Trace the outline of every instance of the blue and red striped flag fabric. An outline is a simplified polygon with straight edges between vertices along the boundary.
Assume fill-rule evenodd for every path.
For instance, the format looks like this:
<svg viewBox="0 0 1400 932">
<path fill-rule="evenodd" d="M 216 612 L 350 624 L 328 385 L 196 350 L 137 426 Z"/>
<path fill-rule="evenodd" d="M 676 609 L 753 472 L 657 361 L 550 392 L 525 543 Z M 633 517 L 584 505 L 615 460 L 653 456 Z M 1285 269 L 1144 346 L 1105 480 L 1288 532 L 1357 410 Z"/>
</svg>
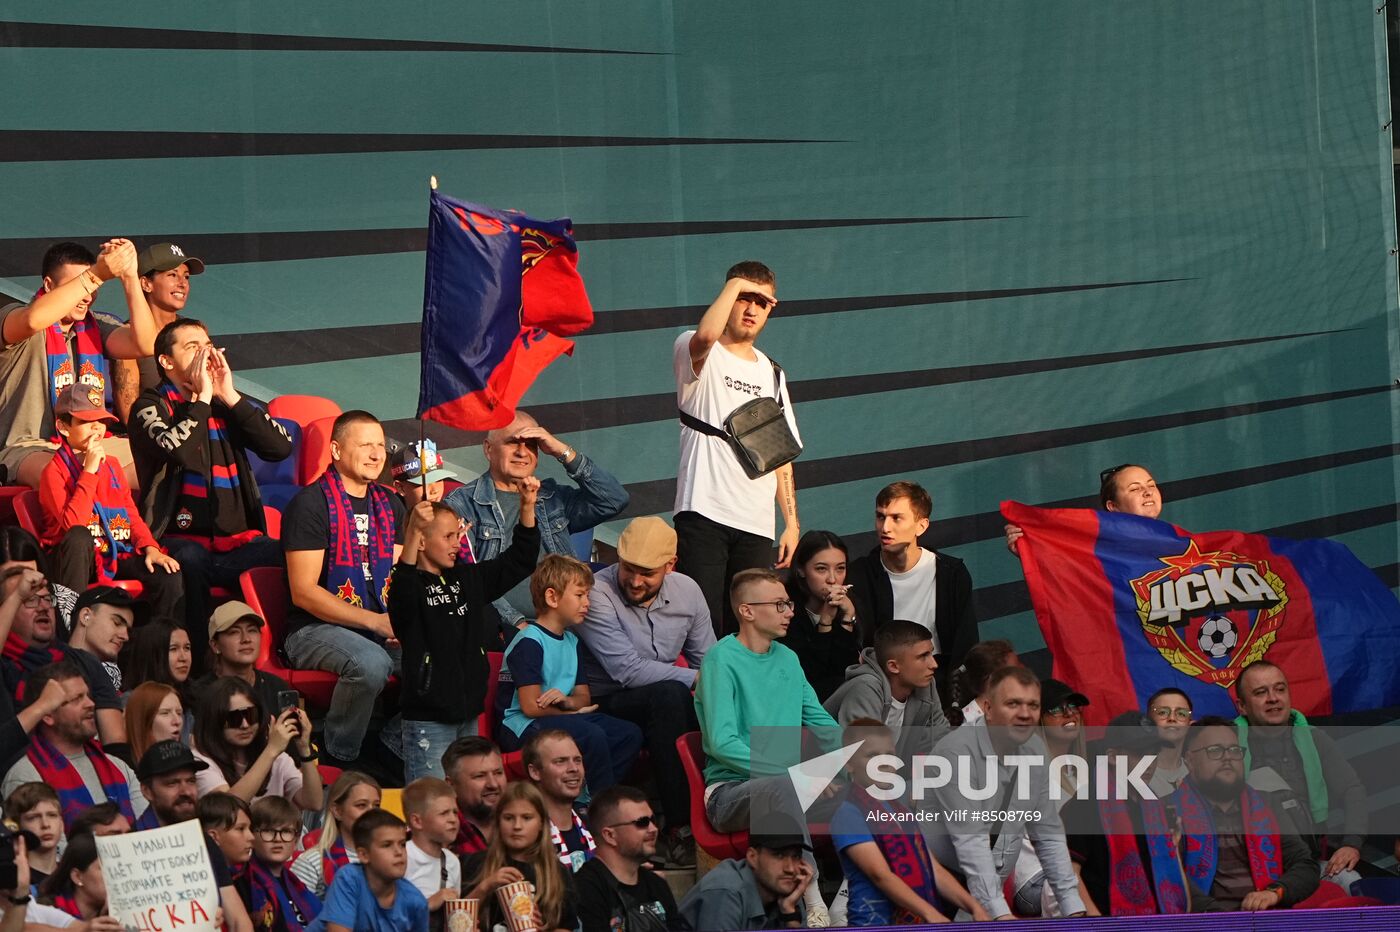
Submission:
<svg viewBox="0 0 1400 932">
<path fill-rule="evenodd" d="M 1400 603 L 1386 585 L 1342 544 L 1327 540 L 1291 540 L 1233 531 L 1189 533 L 1163 521 L 1120 513 L 1082 509 L 1047 509 L 1003 501 L 1002 514 L 1025 531 L 1018 548 L 1037 620 L 1053 657 L 1055 675 L 1090 698 L 1089 721 L 1100 724 L 1118 712 L 1142 708 L 1153 691 L 1171 685 L 1189 694 L 1197 714 L 1235 715 L 1232 688 L 1244 665 L 1263 658 L 1286 673 L 1294 707 L 1308 716 L 1400 705 Z"/>
<path fill-rule="evenodd" d="M 571 353 L 575 344 L 566 338 L 584 331 L 593 323 L 593 312 L 577 267 L 578 252 L 569 219 L 541 221 L 513 211 L 505 211 L 456 200 L 435 191 L 431 192 L 425 283 L 418 416 L 466 430 L 488 430 L 507 425 L 514 417 L 515 406 L 541 371 L 560 355 Z"/>
</svg>

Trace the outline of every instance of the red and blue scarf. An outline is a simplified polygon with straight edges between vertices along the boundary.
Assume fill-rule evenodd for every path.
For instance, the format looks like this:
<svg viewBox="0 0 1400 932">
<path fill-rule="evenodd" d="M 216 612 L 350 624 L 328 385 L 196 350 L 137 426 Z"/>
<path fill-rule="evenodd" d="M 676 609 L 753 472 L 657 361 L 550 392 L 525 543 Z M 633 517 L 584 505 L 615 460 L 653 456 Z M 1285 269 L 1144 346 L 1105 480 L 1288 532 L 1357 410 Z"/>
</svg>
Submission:
<svg viewBox="0 0 1400 932">
<path fill-rule="evenodd" d="M 133 825 L 133 831 L 141 831 L 158 828 L 162 827 L 158 816 L 155 811 L 154 806 L 148 806 L 140 818 Z"/>
<path fill-rule="evenodd" d="M 74 897 L 63 895 L 56 895 L 52 897 L 52 905 L 63 912 L 80 920 L 85 918 L 82 914 L 79 906 Z"/>
<path fill-rule="evenodd" d="M 1176 790 L 1184 844 L 1183 860 L 1187 873 L 1202 891 L 1209 892 L 1217 869 L 1219 856 L 1213 817 L 1208 804 L 1202 799 L 1192 780 L 1188 779 Z M 1244 835 L 1250 870 L 1256 889 L 1262 889 L 1279 880 L 1283 872 L 1281 843 L 1278 822 L 1265 800 L 1252 788 L 1246 786 L 1240 798 Z"/>
<path fill-rule="evenodd" d="M 84 811 L 96 804 L 78 772 L 68 759 L 40 734 L 36 733 L 32 736 L 27 755 L 42 781 L 54 789 L 59 797 L 61 813 L 66 830 L 71 830 L 72 824 Z M 97 741 L 89 741 L 84 746 L 84 750 L 100 781 L 107 801 L 115 802 L 129 821 L 135 821 L 126 779 L 122 772 L 105 754 Z"/>
<path fill-rule="evenodd" d="M 1188 904 L 1165 807 L 1160 800 L 1142 800 L 1137 803 L 1142 817 L 1151 868 L 1150 875 L 1142 859 L 1137 839 L 1137 830 L 1132 821 L 1126 800 L 1106 799 L 1099 802 L 1099 809 L 1110 857 L 1110 915 L 1126 916 L 1186 913 Z"/>
<path fill-rule="evenodd" d="M 930 905 L 939 908 L 933 862 L 921 833 L 917 831 L 896 831 L 880 834 L 872 832 L 871 836 L 890 870 L 912 891 Z M 907 807 L 894 801 L 876 800 L 862 787 L 851 785 L 849 799 L 871 824 L 905 825 L 910 824 Z M 924 919 L 891 901 L 890 925 L 919 925 L 924 923 Z M 884 817 L 872 816 L 876 812 L 885 813 Z"/>
<path fill-rule="evenodd" d="M 74 372 L 74 358 L 70 353 L 67 337 L 58 321 L 50 325 L 44 333 L 51 410 L 55 410 L 60 391 L 77 382 L 91 386 L 106 394 L 109 383 L 108 364 L 104 354 L 99 325 L 90 309 L 82 320 L 75 322 L 72 327 L 76 352 L 77 372 Z M 45 294 L 47 289 L 42 288 L 34 295 L 35 299 Z"/>
<path fill-rule="evenodd" d="M 255 856 L 246 864 L 245 875 L 248 881 L 250 898 L 250 914 L 255 928 L 270 929 L 276 927 L 279 916 L 287 932 L 301 932 L 321 913 L 322 903 L 290 870 L 284 869 L 279 877 L 275 875 Z"/>
<path fill-rule="evenodd" d="M 136 552 L 132 543 L 132 518 L 126 508 L 104 504 L 94 500 L 92 513 L 88 521 L 88 528 L 93 537 L 97 572 L 101 580 L 115 579 L 118 561 Z M 84 469 L 65 438 L 60 438 L 59 450 L 56 455 L 69 474 L 68 489 L 73 490 Z M 122 491 L 126 486 L 117 471 L 113 458 L 109 457 L 104 460 L 97 474 L 99 484 L 106 482 L 112 491 Z"/>
<path fill-rule="evenodd" d="M 346 866 L 350 863 L 343 840 L 338 838 L 322 855 L 324 877 L 328 888 L 338 870 Z"/>
<path fill-rule="evenodd" d="M 29 644 L 11 631 L 5 640 L 2 651 L 4 659 L 9 662 L 4 664 L 4 674 L 7 685 L 15 700 L 20 703 L 24 702 L 24 682 L 28 674 L 44 666 L 65 660 L 68 656 L 62 649 Z"/>
<path fill-rule="evenodd" d="M 368 484 L 369 514 L 369 552 L 362 558 L 357 536 L 353 506 L 339 474 L 332 464 L 317 482 L 327 501 L 329 525 L 329 544 L 327 554 L 327 588 L 335 595 L 353 606 L 381 611 L 386 607 L 390 572 L 392 568 L 395 533 L 395 519 L 388 491 L 376 483 Z M 362 565 L 368 560 L 373 583 L 373 592 L 368 591 Z"/>
</svg>

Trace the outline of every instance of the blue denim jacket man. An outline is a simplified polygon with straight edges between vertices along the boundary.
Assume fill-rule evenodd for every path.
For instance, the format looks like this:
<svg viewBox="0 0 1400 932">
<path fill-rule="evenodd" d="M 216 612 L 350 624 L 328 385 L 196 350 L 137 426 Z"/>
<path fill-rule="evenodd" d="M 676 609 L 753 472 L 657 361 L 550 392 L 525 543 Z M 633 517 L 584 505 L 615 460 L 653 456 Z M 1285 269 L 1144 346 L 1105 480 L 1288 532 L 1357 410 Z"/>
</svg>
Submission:
<svg viewBox="0 0 1400 932">
<path fill-rule="evenodd" d="M 570 535 L 590 529 L 618 515 L 629 503 L 629 494 L 614 476 L 546 431 L 527 413 L 519 410 L 509 426 L 489 432 L 483 443 L 490 471 L 449 494 L 444 502 L 471 525 L 468 533 L 477 561 L 495 558 L 509 545 L 514 522 L 508 525 L 497 496 L 497 482 L 511 489 L 517 480 L 535 474 L 540 452 L 558 459 L 577 488 L 566 487 L 552 479 L 541 480 L 536 507 L 536 517 L 541 536 L 540 557 L 550 553 L 573 555 Z M 503 597 L 494 603 L 503 623 L 514 626 L 525 617 Z"/>
</svg>

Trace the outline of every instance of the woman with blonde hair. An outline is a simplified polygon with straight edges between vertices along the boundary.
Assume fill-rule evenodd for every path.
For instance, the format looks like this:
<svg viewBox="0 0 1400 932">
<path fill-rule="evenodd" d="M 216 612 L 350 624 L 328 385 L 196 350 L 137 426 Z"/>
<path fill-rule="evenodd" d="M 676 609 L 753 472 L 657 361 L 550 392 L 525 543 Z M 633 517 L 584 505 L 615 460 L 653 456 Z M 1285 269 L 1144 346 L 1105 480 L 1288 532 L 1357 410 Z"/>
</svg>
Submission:
<svg viewBox="0 0 1400 932">
<path fill-rule="evenodd" d="M 180 693 L 173 687 L 162 682 L 148 681 L 137 686 L 128 693 L 124 715 L 127 735 L 133 759 L 139 761 L 150 746 L 162 740 L 181 740 L 185 717 Z"/>
<path fill-rule="evenodd" d="M 358 771 L 344 771 L 325 794 L 322 829 L 314 844 L 309 834 L 306 840 L 307 848 L 291 862 L 290 869 L 308 890 L 323 900 L 337 870 L 351 863 L 359 863 L 353 843 L 347 845 L 355 822 L 366 812 L 380 807 L 381 787 L 373 777 Z"/>
<path fill-rule="evenodd" d="M 550 822 L 542 795 L 532 783 L 523 781 L 507 784 L 495 811 L 493 838 L 486 850 L 470 856 L 463 865 L 463 887 L 469 891 L 464 896 L 481 900 L 483 912 L 482 929 L 506 922 L 494 892 L 510 882 L 529 881 L 534 886 L 538 928 L 548 930 L 571 930 L 578 924 L 572 874 L 562 864 L 548 832 Z"/>
</svg>

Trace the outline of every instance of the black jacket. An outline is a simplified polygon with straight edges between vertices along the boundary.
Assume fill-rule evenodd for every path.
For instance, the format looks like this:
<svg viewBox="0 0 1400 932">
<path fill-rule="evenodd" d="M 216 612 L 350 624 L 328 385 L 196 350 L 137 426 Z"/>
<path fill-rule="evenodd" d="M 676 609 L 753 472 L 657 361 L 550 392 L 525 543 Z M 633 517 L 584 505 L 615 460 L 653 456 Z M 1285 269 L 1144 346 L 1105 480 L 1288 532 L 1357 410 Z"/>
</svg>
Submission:
<svg viewBox="0 0 1400 932">
<path fill-rule="evenodd" d="M 209 403 L 184 401 L 171 405 L 157 387 L 143 391 L 133 405 L 129 421 L 130 441 L 141 488 L 140 514 L 157 538 L 170 531 L 180 497 L 183 472 L 189 468 L 208 478 L 210 469 L 208 424 L 212 409 Z M 220 404 L 239 477 L 239 490 L 248 529 L 267 530 L 260 495 L 245 450 L 250 450 L 266 461 L 280 461 L 292 454 L 293 443 L 286 431 L 261 408 L 243 397 L 231 410 Z"/>
<path fill-rule="evenodd" d="M 939 693 L 947 705 L 952 674 L 980 638 L 972 603 L 972 581 L 963 560 L 936 551 L 936 593 L 935 628 L 940 648 L 936 678 Z M 856 609 L 859 628 L 864 646 L 872 646 L 874 632 L 883 623 L 893 619 L 893 589 L 880 557 L 880 550 L 877 546 L 868 554 L 853 561 L 848 570 L 847 582 L 853 585 L 849 596 Z"/>
<path fill-rule="evenodd" d="M 402 673 L 401 712 L 404 720 L 458 723 L 467 721 L 482 713 L 488 673 L 487 650 L 495 645 L 487 643 L 496 633 L 494 617 L 487 614 L 487 606 L 532 574 L 537 562 L 540 544 L 539 528 L 516 525 L 510 546 L 497 557 L 479 564 L 458 563 L 438 576 L 401 562 L 395 565 L 390 581 L 388 611 L 394 632 L 402 645 Z"/>
</svg>

